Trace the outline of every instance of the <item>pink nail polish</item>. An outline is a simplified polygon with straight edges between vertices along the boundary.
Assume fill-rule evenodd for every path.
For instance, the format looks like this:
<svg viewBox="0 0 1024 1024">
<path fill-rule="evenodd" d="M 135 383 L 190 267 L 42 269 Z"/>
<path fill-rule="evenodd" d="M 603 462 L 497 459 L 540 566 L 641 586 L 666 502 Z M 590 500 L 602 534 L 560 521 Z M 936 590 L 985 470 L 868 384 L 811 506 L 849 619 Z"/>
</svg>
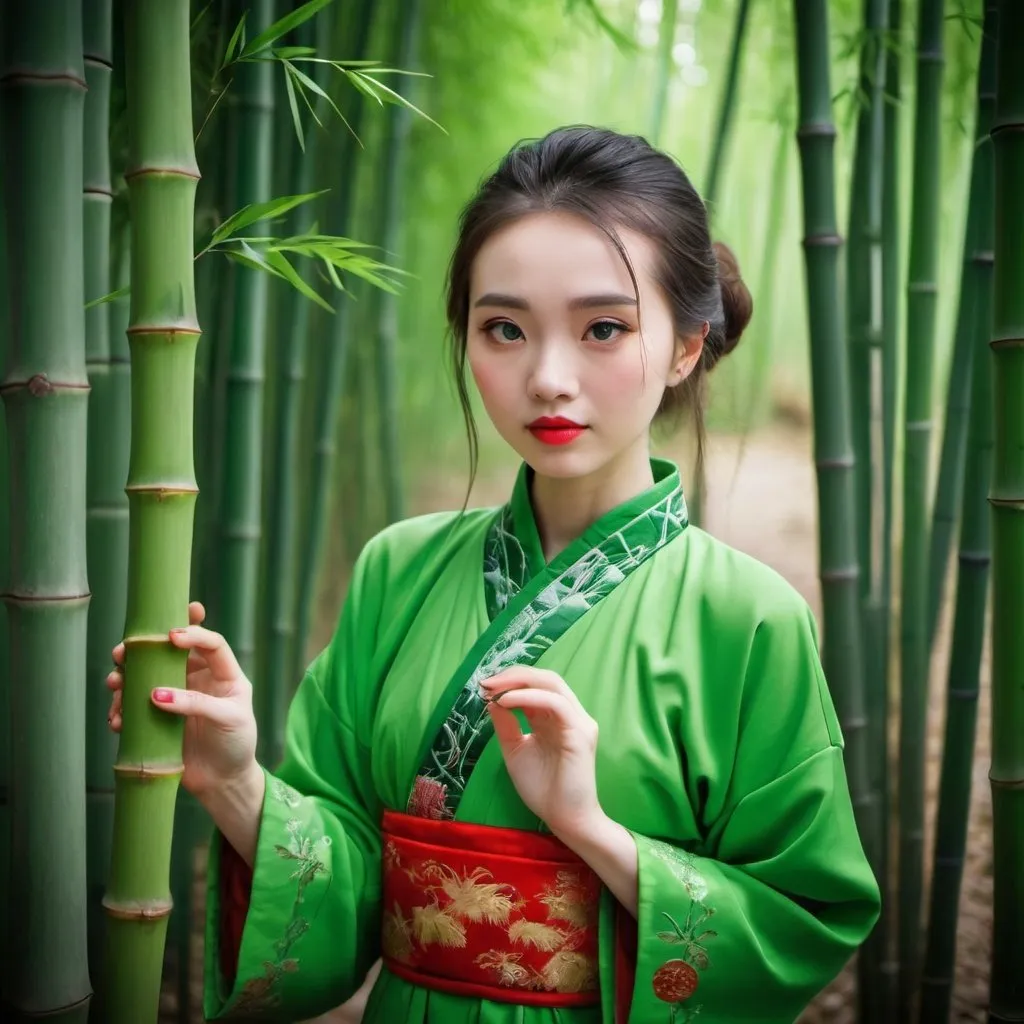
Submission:
<svg viewBox="0 0 1024 1024">
<path fill-rule="evenodd" d="M 153 690 L 152 695 L 155 702 L 169 704 L 174 702 L 174 695 L 172 690 L 159 688 Z"/>
</svg>

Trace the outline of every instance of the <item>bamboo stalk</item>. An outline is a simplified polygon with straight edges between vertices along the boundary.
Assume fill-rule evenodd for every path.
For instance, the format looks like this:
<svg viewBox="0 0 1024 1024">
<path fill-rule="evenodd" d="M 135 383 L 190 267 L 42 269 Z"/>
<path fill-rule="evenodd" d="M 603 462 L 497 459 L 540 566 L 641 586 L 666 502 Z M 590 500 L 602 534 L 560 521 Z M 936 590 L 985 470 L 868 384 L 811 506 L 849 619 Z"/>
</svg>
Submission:
<svg viewBox="0 0 1024 1024">
<path fill-rule="evenodd" d="M 300 677 L 305 664 L 305 649 L 310 630 L 327 525 L 335 455 L 338 415 L 344 391 L 350 341 L 350 302 L 340 302 L 330 323 L 325 364 L 319 382 L 315 416 L 315 440 L 307 523 L 303 534 L 299 569 L 294 678 Z M 355 164 L 356 146 L 350 138 L 343 138 L 334 172 L 337 185 L 328 215 L 332 231 L 343 236 L 348 229 L 355 193 Z M 356 60 L 365 58 L 375 5 L 371 0 L 362 0 L 353 15 L 352 48 Z M 344 112 L 355 136 L 361 132 L 365 103 L 356 98 Z"/>
<path fill-rule="evenodd" d="M 1024 620 L 1024 350 L 1024 290 L 1020 286 L 1024 255 L 1024 68 L 1019 45 L 1024 35 L 1024 5 L 1001 0 L 998 15 L 995 116 L 992 135 L 995 176 L 995 270 L 993 299 L 994 455 L 990 498 L 992 509 L 992 760 L 990 772 L 993 806 L 993 946 L 989 1020 L 995 1024 L 1024 1020 L 1024 985 L 1021 980 L 1020 952 L 1024 947 L 1024 734 L 1024 646 L 1021 642 L 1021 624 Z"/>
<path fill-rule="evenodd" d="M 83 279 L 83 112 L 85 91 L 80 0 L 56 0 L 44 5 L 5 4 L 0 97 L 10 332 L 2 393 L 6 416 L 10 464 L 10 566 L 6 599 L 10 632 L 10 724 L 11 742 L 10 817 L 10 886 L 5 914 L 15 926 L 2 975 L 4 1019 L 86 1022 L 90 995 L 87 961 L 85 792 L 80 782 L 85 768 L 85 667 L 88 594 L 85 529 L 88 386 L 85 363 Z"/>
<path fill-rule="evenodd" d="M 893 887 L 892 834 L 892 758 L 888 736 L 889 710 L 891 706 L 891 634 L 893 582 L 894 499 L 900 358 L 902 277 L 900 222 L 900 118 L 902 109 L 900 60 L 903 46 L 902 0 L 889 0 L 885 80 L 886 101 L 883 106 L 881 264 L 882 355 L 881 359 L 882 425 L 882 527 L 878 619 L 876 632 L 879 658 L 885 665 L 884 676 L 879 680 L 885 688 L 885 716 L 871 727 L 882 730 L 883 736 L 871 744 L 873 750 L 884 748 L 886 756 L 873 758 L 872 786 L 877 796 L 882 829 L 878 878 L 882 897 L 878 929 L 883 938 L 879 1024 L 906 1024 L 898 1020 L 898 968 L 893 940 L 896 906 Z"/>
<path fill-rule="evenodd" d="M 978 209 L 982 201 L 982 178 L 991 179 L 990 155 L 979 161 L 980 148 L 975 148 L 972 165 L 957 317 L 954 335 L 953 357 L 949 375 L 938 481 L 932 515 L 929 566 L 929 611 L 928 630 L 929 646 L 933 645 L 946 587 L 947 570 L 957 526 L 957 511 L 961 504 L 974 359 L 973 347 L 976 335 L 976 304 L 980 280 L 988 278 L 988 269 L 978 263 L 979 252 L 983 252 L 982 265 L 991 257 L 990 245 L 978 246 Z M 975 139 L 987 138 L 992 124 L 994 97 L 994 56 L 989 55 L 991 67 L 980 70 L 975 132 Z M 995 6 L 988 0 L 985 17 L 995 17 L 987 8 Z M 982 89 L 986 69 L 988 81 Z M 980 164 L 987 165 L 982 175 Z"/>
<path fill-rule="evenodd" d="M 400 361 L 399 350 L 398 298 L 374 288 L 373 304 L 379 312 L 378 343 L 375 347 L 380 466 L 384 482 L 384 514 L 387 524 L 401 520 L 403 513 L 402 480 L 399 444 L 399 410 L 397 373 Z M 390 110 L 381 156 L 382 170 L 379 236 L 390 259 L 395 257 L 402 241 L 402 189 L 404 180 L 405 154 L 411 122 L 410 110 L 397 104 Z M 420 22 L 421 0 L 404 0 L 396 6 L 394 57 L 396 67 L 412 69 L 415 59 L 414 48 Z"/>
<path fill-rule="evenodd" d="M 717 116 L 715 133 L 703 193 L 705 204 L 713 210 L 717 199 L 721 177 L 721 171 L 734 117 L 739 80 L 739 74 L 751 0 L 739 0 L 732 32 L 725 84 Z"/>
<path fill-rule="evenodd" d="M 124 24 L 129 155 L 128 184 L 131 207 L 131 450 L 127 487 L 129 506 L 129 549 L 122 726 L 115 770 L 115 810 L 110 880 L 104 903 L 109 916 L 103 1018 L 109 1024 L 156 1024 L 165 938 L 170 909 L 169 868 L 175 799 L 181 772 L 182 719 L 159 712 L 149 700 L 153 687 L 181 687 L 184 682 L 186 654 L 169 644 L 168 629 L 187 623 L 190 556 L 196 491 L 192 452 L 194 367 L 199 330 L 195 312 L 193 220 L 198 171 L 195 162 L 192 132 L 188 1 L 182 0 L 126 0 Z"/>
<path fill-rule="evenodd" d="M 9 709 L 10 696 L 9 629 L 6 603 L 0 599 L 0 906 L 9 907 L 10 852 L 11 840 L 9 828 L 10 734 Z M 0 415 L 0 538 L 9 537 L 9 474 L 6 417 Z M 10 329 L 6 288 L 0 288 L 0 381 L 5 377 Z M 7 593 L 9 570 L 9 541 L 0 539 L 0 594 Z M 6 238 L 4 204 L 0 201 L 0 281 L 7 281 Z M 8 928 L 0 928 L 0 962 L 7 963 Z M 4 194 L 0 180 L 0 197 Z"/>
<path fill-rule="evenodd" d="M 268 642 L 260 734 L 268 763 L 276 764 L 282 755 L 284 721 L 293 683 L 289 675 L 295 660 L 295 611 L 297 574 L 295 570 L 297 505 L 299 500 L 298 451 L 312 304 L 290 287 L 282 297 L 279 335 L 286 338 L 277 348 L 278 391 L 273 413 L 275 424 L 270 474 L 267 557 L 266 562 L 266 631 Z M 306 153 L 294 159 L 289 194 L 307 194 L 314 189 L 317 158 L 324 135 L 321 130 L 307 134 Z M 329 51 L 332 32 L 331 20 L 322 14 L 316 24 L 316 49 L 322 56 Z M 310 213 L 300 206 L 294 216 L 296 231 L 310 228 Z M 314 78 L 322 89 L 326 87 L 325 65 L 317 64 Z M 329 111 L 322 98 L 316 109 L 321 122 Z M 287 132 L 293 131 L 289 119 Z"/>
<path fill-rule="evenodd" d="M 811 359 L 815 457 L 817 467 L 820 534 L 819 558 L 824 618 L 824 667 L 846 742 L 846 762 L 852 799 L 863 843 L 872 863 L 876 863 L 878 838 L 874 833 L 874 809 L 869 783 L 864 706 L 856 524 L 855 465 L 852 450 L 845 339 L 839 289 L 841 239 L 836 224 L 834 158 L 835 127 L 832 120 L 828 54 L 828 13 L 826 0 L 795 0 L 799 123 L 798 132 L 803 190 L 803 217 Z"/>
<path fill-rule="evenodd" d="M 237 267 L 235 309 L 227 383 L 225 435 L 226 456 L 223 466 L 218 624 L 235 653 L 242 670 L 252 678 L 254 668 L 260 545 L 262 530 L 263 417 L 267 316 L 268 275 L 248 267 Z M 270 199 L 273 149 L 273 65 L 266 61 L 244 64 L 239 68 L 237 91 L 240 151 L 245 155 L 238 161 L 237 200 L 239 207 Z M 253 0 L 248 23 L 255 33 L 273 24 L 273 0 Z"/>
<path fill-rule="evenodd" d="M 941 153 L 941 97 L 943 62 L 943 0 L 920 0 L 917 34 L 917 59 L 911 219 L 907 303 L 907 340 L 904 454 L 901 631 L 901 705 L 899 733 L 899 903 L 900 1020 L 913 1019 L 913 1005 L 920 978 L 924 851 L 924 798 L 926 710 L 929 672 L 928 617 L 928 530 L 930 445 L 932 430 L 932 374 L 937 291 L 938 237 Z"/>
<path fill-rule="evenodd" d="M 102 683 L 110 668 L 110 648 L 123 627 L 126 599 L 128 512 L 124 484 L 128 467 L 129 379 L 113 365 L 110 340 L 110 306 L 104 303 L 87 310 L 85 323 L 86 361 L 90 387 L 88 436 L 86 541 L 91 597 L 89 612 L 87 650 L 86 794 L 87 804 L 87 881 L 89 892 L 89 956 L 91 977 L 100 977 L 106 923 L 102 902 L 110 860 L 114 781 L 111 766 L 116 755 L 116 739 L 105 722 L 110 697 Z M 86 83 L 84 168 L 85 296 L 87 303 L 110 292 L 111 186 L 109 151 L 109 114 L 112 59 L 112 14 L 110 0 L 83 0 L 83 34 Z"/>
<path fill-rule="evenodd" d="M 678 10 L 678 0 L 662 0 L 659 29 L 657 57 L 651 114 L 650 141 L 653 146 L 660 145 L 666 112 L 668 107 L 671 88 L 671 82 L 674 72 L 673 50 Z"/>
<path fill-rule="evenodd" d="M 974 154 L 972 173 L 972 212 L 974 223 L 971 258 L 973 323 L 967 331 L 967 349 L 973 358 L 968 451 L 963 487 L 955 616 L 947 682 L 946 715 L 924 968 L 918 1018 L 919 1024 L 931 1024 L 950 1020 L 957 937 L 958 912 L 969 816 L 977 712 L 991 557 L 991 523 L 987 500 L 990 485 L 993 441 L 991 355 L 988 347 L 992 336 L 993 217 L 992 212 L 993 173 L 991 144 L 988 137 L 994 97 L 995 4 L 986 4 L 978 89 L 980 139 Z"/>
<path fill-rule="evenodd" d="M 874 456 L 875 422 L 878 412 L 876 381 L 881 344 L 881 225 L 883 148 L 883 97 L 886 56 L 884 41 L 888 18 L 888 0 L 864 0 L 858 91 L 860 100 L 857 122 L 846 256 L 846 312 L 857 508 L 857 546 L 865 662 L 869 667 L 864 680 L 869 761 L 872 766 L 887 757 L 888 664 L 882 647 L 881 612 L 881 568 L 875 550 L 876 518 L 876 490 L 877 462 Z M 867 1024 L 877 1024 L 883 995 L 880 974 L 887 943 L 887 919 L 881 918 L 858 956 L 859 1018 Z M 886 823 L 882 815 L 883 804 L 877 787 L 872 783 L 876 861 L 872 865 L 879 876 L 885 869 Z"/>
</svg>

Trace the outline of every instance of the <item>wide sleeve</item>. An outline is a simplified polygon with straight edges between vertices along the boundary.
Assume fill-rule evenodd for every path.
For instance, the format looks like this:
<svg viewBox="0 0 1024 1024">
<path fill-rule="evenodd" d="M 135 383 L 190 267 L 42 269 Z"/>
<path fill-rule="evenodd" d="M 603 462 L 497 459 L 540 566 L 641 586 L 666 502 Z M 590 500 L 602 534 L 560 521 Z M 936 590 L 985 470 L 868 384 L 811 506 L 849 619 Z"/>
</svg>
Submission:
<svg viewBox="0 0 1024 1024">
<path fill-rule="evenodd" d="M 379 598 L 368 572 L 366 552 L 357 564 L 336 635 L 306 673 L 289 709 L 284 760 L 276 773 L 266 772 L 266 789 L 254 866 L 251 873 L 217 833 L 212 843 L 208 876 L 204 1009 L 206 1020 L 291 1021 L 316 1016 L 343 1002 L 356 990 L 379 953 L 380 887 L 380 809 L 370 775 L 368 679 L 376 633 L 375 608 Z"/>
<path fill-rule="evenodd" d="M 808 610 L 800 608 L 760 627 L 752 645 L 739 725 L 734 748 L 722 741 L 734 758 L 721 804 L 700 844 L 679 844 L 665 838 L 634 834 L 638 855 L 638 916 L 629 941 L 633 971 L 631 1000 L 617 992 L 618 1019 L 633 1024 L 683 1024 L 697 1018 L 723 1024 L 791 1024 L 817 992 L 835 976 L 872 929 L 879 912 L 879 891 L 858 836 L 844 768 L 841 736 L 818 659 L 814 624 Z"/>
</svg>

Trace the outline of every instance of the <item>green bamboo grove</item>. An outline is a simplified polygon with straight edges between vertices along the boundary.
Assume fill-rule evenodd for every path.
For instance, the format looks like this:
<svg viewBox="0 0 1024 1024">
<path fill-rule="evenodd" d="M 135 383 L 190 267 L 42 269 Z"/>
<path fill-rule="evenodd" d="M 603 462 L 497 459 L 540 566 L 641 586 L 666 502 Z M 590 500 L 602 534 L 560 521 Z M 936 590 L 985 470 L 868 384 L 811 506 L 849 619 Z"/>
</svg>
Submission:
<svg viewBox="0 0 1024 1024">
<path fill-rule="evenodd" d="M 511 143 L 568 122 L 598 123 L 645 135 L 677 157 L 708 203 L 714 235 L 735 249 L 755 297 L 751 337 L 711 380 L 709 474 L 694 481 L 687 437 L 657 441 L 681 465 L 696 518 L 714 534 L 734 499 L 713 489 L 749 467 L 762 425 L 814 462 L 822 661 L 840 719 L 858 827 L 883 891 L 882 919 L 829 999 L 850 991 L 857 1024 L 952 1024 L 969 995 L 958 987 L 984 956 L 960 937 L 979 843 L 991 843 L 994 886 L 989 1018 L 995 1024 L 1024 1020 L 1019 951 L 1024 943 L 1024 711 L 1020 625 L 1024 600 L 1024 302 L 1019 288 L 1024 230 L 1024 83 L 1014 42 L 1024 37 L 1024 12 L 1014 0 L 794 0 L 786 4 L 547 0 L 521 5 L 495 0 L 217 0 L 55 0 L 0 9 L 0 275 L 0 595 L 0 904 L 4 909 L 0 1018 L 87 1024 L 191 1024 L 197 1016 L 203 918 L 197 900 L 211 822 L 180 786 L 182 723 L 150 706 L 153 686 L 183 686 L 185 657 L 167 642 L 193 598 L 207 604 L 207 625 L 227 636 L 253 682 L 263 762 L 281 759 L 288 703 L 310 657 L 329 635 L 360 543 L 390 521 L 464 499 L 465 444 L 442 358 L 444 268 L 460 204 Z M 489 503 L 513 467 L 484 429 L 482 473 L 470 503 Z M 127 651 L 122 735 L 108 730 L 110 649 L 123 638 Z M 993 826 L 972 802 L 971 780 L 990 772 Z M 736 469 L 722 470 L 718 430 L 741 435 Z M 991 721 L 979 713 L 991 685 Z"/>
</svg>

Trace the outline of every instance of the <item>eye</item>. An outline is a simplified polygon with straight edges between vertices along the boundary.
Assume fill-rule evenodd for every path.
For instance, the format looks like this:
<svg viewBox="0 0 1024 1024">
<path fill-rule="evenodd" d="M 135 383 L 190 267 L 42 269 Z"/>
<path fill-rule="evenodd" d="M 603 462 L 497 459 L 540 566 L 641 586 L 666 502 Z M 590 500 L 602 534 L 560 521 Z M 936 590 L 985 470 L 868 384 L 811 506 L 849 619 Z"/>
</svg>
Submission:
<svg viewBox="0 0 1024 1024">
<path fill-rule="evenodd" d="M 619 336 L 628 330 L 625 326 L 609 320 L 605 320 L 597 322 L 590 327 L 587 332 L 597 342 L 606 344 L 617 340 Z"/>
<path fill-rule="evenodd" d="M 523 339 L 524 335 L 520 328 L 510 321 L 505 320 L 492 322 L 484 327 L 485 332 L 490 335 L 493 340 L 500 344 L 507 344 L 516 342 Z"/>
</svg>

